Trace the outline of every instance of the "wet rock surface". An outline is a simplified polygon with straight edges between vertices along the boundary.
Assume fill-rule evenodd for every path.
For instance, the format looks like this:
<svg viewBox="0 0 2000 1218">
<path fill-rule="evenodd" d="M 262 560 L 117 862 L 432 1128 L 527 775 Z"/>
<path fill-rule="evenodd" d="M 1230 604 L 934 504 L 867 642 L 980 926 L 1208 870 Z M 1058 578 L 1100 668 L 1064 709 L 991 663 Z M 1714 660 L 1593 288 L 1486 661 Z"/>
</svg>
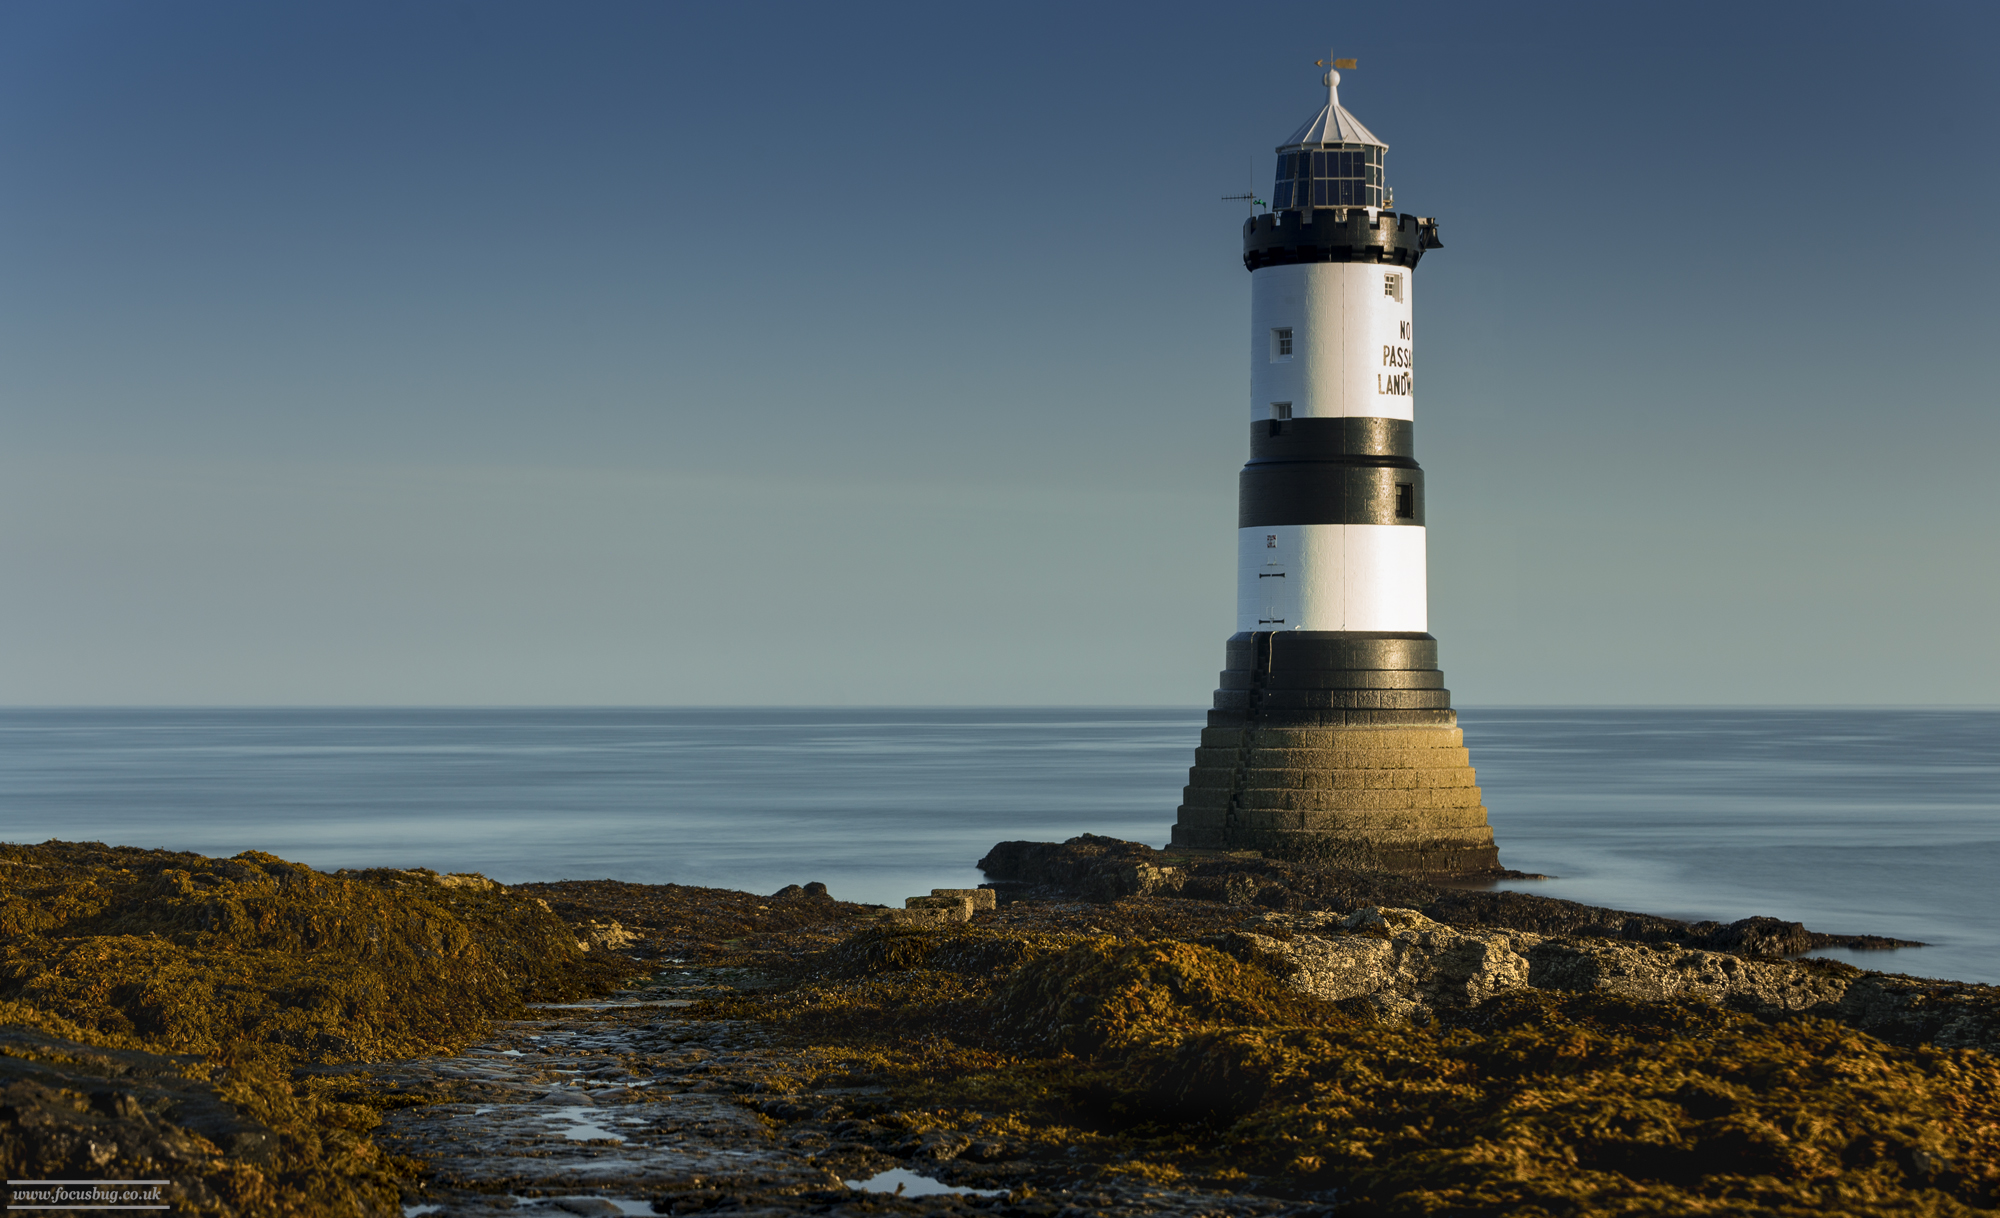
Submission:
<svg viewBox="0 0 2000 1218">
<path fill-rule="evenodd" d="M 790 1155 L 743 1096 L 771 1090 L 783 1073 L 782 1054 L 773 1055 L 769 1031 L 736 1022 L 681 1022 L 661 1003 L 690 1003 L 719 983 L 712 975 L 682 974 L 686 983 L 623 993 L 608 1002 L 576 1005 L 499 1025 L 494 1036 L 459 1056 L 370 1072 L 369 1081 L 446 1097 L 440 1102 L 392 1113 L 377 1136 L 386 1149 L 425 1160 L 431 1170 L 420 1200 L 466 1214 L 523 1212 L 517 1197 L 569 1198 L 588 1193 L 639 1203 L 659 1194 L 698 1192 L 718 1181 L 746 1181 L 780 1191 L 838 1187 L 840 1182 L 807 1155 Z"/>
<path fill-rule="evenodd" d="M 1066 1186 L 1067 1161 L 1051 1173 L 1024 1144 L 947 1129 L 915 1130 L 881 1085 L 823 1085 L 824 1062 L 762 1023 L 696 1018 L 688 1009 L 720 994 L 753 997 L 770 979 L 739 970 L 674 966 L 648 986 L 500 1025 L 490 1039 L 456 1057 L 345 1071 L 355 1084 L 434 1096 L 433 1102 L 392 1113 L 377 1135 L 384 1148 L 427 1165 L 404 1197 L 406 1210 L 453 1216 L 619 1213 L 913 1214 L 917 1213 L 1261 1215 L 1297 1212 L 1280 1199 L 1112 1184 L 1078 1192 Z M 849 1187 L 900 1167 L 924 1181 L 986 1194 L 899 1196 Z"/>
</svg>

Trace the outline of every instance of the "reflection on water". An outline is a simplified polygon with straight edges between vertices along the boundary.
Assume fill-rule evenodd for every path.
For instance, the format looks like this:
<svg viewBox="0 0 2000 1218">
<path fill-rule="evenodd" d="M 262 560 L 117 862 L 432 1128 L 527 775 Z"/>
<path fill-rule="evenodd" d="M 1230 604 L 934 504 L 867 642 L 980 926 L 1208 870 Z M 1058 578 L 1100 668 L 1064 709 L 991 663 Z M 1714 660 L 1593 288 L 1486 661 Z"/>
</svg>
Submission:
<svg viewBox="0 0 2000 1218">
<path fill-rule="evenodd" d="M 1000 839 L 1059 839 L 1087 831 L 1164 845 L 1203 717 L 1198 710 L 0 711 L 0 838 L 93 840 L 226 854 L 255 847 L 320 867 L 387 865 L 482 871 L 505 881 L 601 877 L 764 890 L 819 879 L 842 898 L 898 904 L 909 893 L 979 882 L 971 864 Z M 1920 951 L 1857 954 L 1869 966 L 2000 983 L 2000 711 L 1470 710 L 1461 714 L 1506 865 L 1560 878 L 1511 886 L 1606 905 L 1686 918 L 1784 917 L 1823 930 L 1882 934 L 1936 943 Z"/>
</svg>

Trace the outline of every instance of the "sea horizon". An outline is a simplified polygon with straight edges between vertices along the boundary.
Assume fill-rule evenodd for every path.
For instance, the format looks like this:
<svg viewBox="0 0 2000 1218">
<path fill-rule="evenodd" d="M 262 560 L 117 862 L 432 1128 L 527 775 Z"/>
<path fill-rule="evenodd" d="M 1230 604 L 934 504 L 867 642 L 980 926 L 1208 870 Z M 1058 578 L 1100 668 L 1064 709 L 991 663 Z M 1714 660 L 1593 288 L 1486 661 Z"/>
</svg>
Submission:
<svg viewBox="0 0 2000 1218">
<path fill-rule="evenodd" d="M 911 893 L 983 882 L 974 862 L 1000 840 L 1058 840 L 1088 832 L 1165 846 L 1205 712 L 1201 707 L 1101 706 L 568 707 L 40 707 L 0 709 L 0 839 L 88 841 L 224 855 L 254 848 L 321 868 L 392 866 L 481 872 L 503 882 L 604 878 L 773 891 L 789 883 L 826 882 L 841 898 L 893 905 Z M 2000 732 L 1993 708 L 1964 706 L 1513 706 L 1459 708 L 1504 867 L 1556 877 L 1499 886 L 1690 921 L 1768 915 L 1829 932 L 1921 940 L 1934 946 L 1887 953 L 1821 952 L 1865 967 L 2000 984 L 2000 902 L 1987 879 L 2000 864 Z"/>
</svg>

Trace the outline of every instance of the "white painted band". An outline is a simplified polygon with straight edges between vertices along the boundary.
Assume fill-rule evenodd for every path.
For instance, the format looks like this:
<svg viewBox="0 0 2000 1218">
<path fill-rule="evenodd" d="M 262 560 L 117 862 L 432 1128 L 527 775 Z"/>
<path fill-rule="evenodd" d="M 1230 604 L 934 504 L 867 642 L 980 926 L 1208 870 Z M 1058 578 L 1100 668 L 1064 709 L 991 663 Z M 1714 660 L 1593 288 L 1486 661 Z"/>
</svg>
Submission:
<svg viewBox="0 0 2000 1218">
<path fill-rule="evenodd" d="M 1427 632 L 1426 529 L 1414 526 L 1321 524 L 1253 527 L 1239 530 L 1238 631 L 1306 630 Z"/>
<path fill-rule="evenodd" d="M 1291 418 L 1361 416 L 1413 419 L 1413 273 L 1409 268 L 1367 263 L 1305 263 L 1260 268 L 1252 273 L 1251 418 L 1270 419 L 1274 403 L 1289 403 Z M 1283 350 L 1288 331 L 1290 351 Z"/>
</svg>

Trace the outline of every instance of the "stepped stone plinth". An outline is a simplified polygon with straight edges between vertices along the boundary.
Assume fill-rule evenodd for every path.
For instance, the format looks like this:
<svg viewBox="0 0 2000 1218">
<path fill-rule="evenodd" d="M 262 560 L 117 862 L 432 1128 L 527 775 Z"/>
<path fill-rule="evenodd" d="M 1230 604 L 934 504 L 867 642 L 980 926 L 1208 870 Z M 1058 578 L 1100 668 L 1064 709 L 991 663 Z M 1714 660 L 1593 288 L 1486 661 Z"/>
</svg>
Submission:
<svg viewBox="0 0 2000 1218">
<path fill-rule="evenodd" d="M 1229 641 L 1229 661 L 1199 745 L 1173 833 L 1175 849 L 1245 850 L 1402 872 L 1463 874 L 1496 871 L 1500 863 L 1474 771 L 1436 662 L 1436 641 L 1427 635 L 1297 631 L 1240 633 Z"/>
</svg>

